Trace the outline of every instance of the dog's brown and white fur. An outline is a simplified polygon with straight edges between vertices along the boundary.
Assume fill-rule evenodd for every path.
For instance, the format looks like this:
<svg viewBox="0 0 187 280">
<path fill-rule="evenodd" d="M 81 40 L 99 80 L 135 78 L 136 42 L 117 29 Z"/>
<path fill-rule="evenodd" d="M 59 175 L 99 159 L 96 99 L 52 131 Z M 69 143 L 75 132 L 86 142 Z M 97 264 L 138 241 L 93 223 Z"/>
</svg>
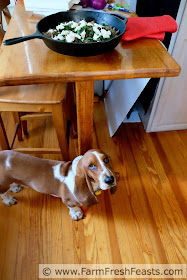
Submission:
<svg viewBox="0 0 187 280">
<path fill-rule="evenodd" d="M 77 220 L 84 218 L 80 206 L 83 205 L 89 207 L 94 204 L 98 203 L 97 197 L 95 196 L 95 192 L 99 190 L 106 190 L 110 188 L 111 193 L 116 192 L 117 184 L 114 174 L 110 159 L 106 154 L 99 150 L 90 150 L 82 156 L 78 156 L 71 162 L 63 162 L 52 160 L 42 159 L 12 151 L 0 151 L 0 193 L 3 203 L 10 206 L 18 202 L 12 195 L 7 193 L 9 190 L 13 192 L 18 192 L 22 190 L 22 188 L 28 186 L 39 192 L 49 194 L 55 196 L 60 197 L 66 206 L 70 209 L 69 213 L 72 219 Z"/>
</svg>

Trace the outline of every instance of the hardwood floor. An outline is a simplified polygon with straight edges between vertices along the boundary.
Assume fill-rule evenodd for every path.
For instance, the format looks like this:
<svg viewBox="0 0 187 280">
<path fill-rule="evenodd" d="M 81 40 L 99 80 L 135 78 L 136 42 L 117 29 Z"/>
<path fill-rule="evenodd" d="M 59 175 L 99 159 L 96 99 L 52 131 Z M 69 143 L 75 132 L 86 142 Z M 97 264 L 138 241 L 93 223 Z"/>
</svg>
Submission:
<svg viewBox="0 0 187 280">
<path fill-rule="evenodd" d="M 14 196 L 18 199 L 18 204 L 9 208 L 0 202 L 0 280 L 33 280 L 38 279 L 38 264 L 42 263 L 57 264 L 64 263 L 69 264 L 73 263 L 140 264 L 149 263 L 172 264 L 187 263 L 187 209 L 186 205 L 187 197 L 187 131 L 165 132 L 146 134 L 141 124 L 123 124 L 119 129 L 114 137 L 110 139 L 103 102 L 95 103 L 94 122 L 95 133 L 94 138 L 94 147 L 99 147 L 111 156 L 115 169 L 119 176 L 117 193 L 112 196 L 106 191 L 99 196 L 100 203 L 88 209 L 84 209 L 85 217 L 82 221 L 76 222 L 72 221 L 68 213 L 66 206 L 61 203 L 60 199 L 38 193 L 30 189 L 25 189 Z M 57 139 L 50 120 L 40 121 L 41 122 L 32 121 L 28 122 L 30 135 L 25 141 L 26 145 L 44 146 L 57 144 Z M 70 140 L 71 159 L 76 156 L 77 148 L 77 140 Z M 4 114 L 5 124 L 10 135 L 12 128 L 12 120 Z M 61 155 L 45 155 L 46 158 L 61 159 Z M 21 147 L 25 144 L 16 142 L 16 145 Z"/>
</svg>

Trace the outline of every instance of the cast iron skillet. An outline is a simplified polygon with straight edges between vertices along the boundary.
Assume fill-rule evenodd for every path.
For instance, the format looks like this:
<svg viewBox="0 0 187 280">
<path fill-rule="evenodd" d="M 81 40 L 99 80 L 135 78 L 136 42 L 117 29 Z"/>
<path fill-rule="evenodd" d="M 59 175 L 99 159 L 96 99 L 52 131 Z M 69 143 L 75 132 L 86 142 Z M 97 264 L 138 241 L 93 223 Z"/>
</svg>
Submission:
<svg viewBox="0 0 187 280">
<path fill-rule="evenodd" d="M 100 54 L 107 52 L 111 50 L 117 46 L 122 36 L 126 29 L 127 18 L 120 15 L 104 13 L 105 12 L 87 11 L 69 11 L 67 12 L 61 12 L 47 16 L 42 19 L 37 23 L 36 28 L 37 29 L 35 33 L 29 36 L 25 36 L 6 40 L 2 43 L 5 45 L 11 45 L 19 43 L 28 40 L 36 38 L 44 39 L 43 40 L 46 46 L 56 52 L 67 55 L 74 56 L 92 56 Z M 57 41 L 47 37 L 42 33 L 48 31 L 49 28 L 53 28 L 57 26 L 60 22 L 69 21 L 74 20 L 72 21 L 78 22 L 84 18 L 88 22 L 92 21 L 92 20 L 99 24 L 105 23 L 106 25 L 110 25 L 114 27 L 120 31 L 118 35 L 110 40 L 105 42 L 78 43 L 72 42 L 72 43 Z"/>
</svg>

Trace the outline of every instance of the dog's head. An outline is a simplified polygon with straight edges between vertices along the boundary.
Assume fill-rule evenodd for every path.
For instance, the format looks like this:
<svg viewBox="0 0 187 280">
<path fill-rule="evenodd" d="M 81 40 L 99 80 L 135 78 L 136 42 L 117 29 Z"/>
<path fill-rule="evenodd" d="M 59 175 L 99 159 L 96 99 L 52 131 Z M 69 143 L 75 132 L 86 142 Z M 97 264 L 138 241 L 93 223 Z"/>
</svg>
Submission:
<svg viewBox="0 0 187 280">
<path fill-rule="evenodd" d="M 109 189 L 112 194 L 116 192 L 117 186 L 117 182 L 114 173 L 110 157 L 103 152 L 99 150 L 92 149 L 85 153 L 83 157 L 79 161 L 77 165 L 76 171 L 75 182 L 75 187 L 74 191 L 77 198 L 82 204 L 88 207 L 94 204 L 98 203 L 95 193 L 100 190 L 105 190 Z"/>
</svg>

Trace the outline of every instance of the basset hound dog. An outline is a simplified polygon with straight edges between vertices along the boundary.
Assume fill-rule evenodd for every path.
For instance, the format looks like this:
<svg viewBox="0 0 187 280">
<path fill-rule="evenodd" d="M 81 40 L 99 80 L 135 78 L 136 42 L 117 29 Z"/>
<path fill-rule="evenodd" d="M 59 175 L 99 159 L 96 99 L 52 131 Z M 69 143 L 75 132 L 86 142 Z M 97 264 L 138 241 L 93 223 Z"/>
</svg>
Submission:
<svg viewBox="0 0 187 280">
<path fill-rule="evenodd" d="M 93 149 L 88 151 L 82 156 L 78 156 L 72 161 L 67 162 L 43 159 L 9 150 L 3 151 L 0 152 L 0 194 L 3 203 L 9 206 L 17 203 L 17 201 L 12 195 L 8 194 L 8 190 L 15 193 L 21 191 L 23 187 L 30 187 L 39 192 L 49 194 L 61 198 L 63 202 L 69 209 L 69 214 L 73 220 L 79 220 L 83 218 L 83 213 L 80 207 L 82 205 L 89 207 L 99 202 L 96 196 L 100 191 L 109 189 L 112 194 L 117 190 L 117 183 L 109 156 L 99 150 Z"/>
</svg>

